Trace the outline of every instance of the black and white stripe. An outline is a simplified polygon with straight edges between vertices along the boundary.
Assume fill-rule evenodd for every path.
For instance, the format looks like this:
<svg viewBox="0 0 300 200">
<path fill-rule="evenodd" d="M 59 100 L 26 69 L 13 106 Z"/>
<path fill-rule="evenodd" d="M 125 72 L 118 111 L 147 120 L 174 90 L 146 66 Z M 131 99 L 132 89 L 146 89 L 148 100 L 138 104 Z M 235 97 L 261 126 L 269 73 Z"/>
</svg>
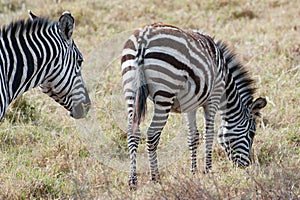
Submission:
<svg viewBox="0 0 300 200">
<path fill-rule="evenodd" d="M 90 101 L 88 93 L 81 75 L 81 65 L 83 61 L 82 55 L 71 38 L 75 24 L 74 19 L 69 12 L 64 12 L 58 22 L 52 22 L 45 18 L 36 17 L 30 12 L 31 19 L 12 22 L 7 26 L 2 28 L 0 34 L 0 121 L 3 117 L 9 104 L 18 96 L 32 88 L 39 86 L 41 90 L 63 106 L 69 111 L 71 116 L 75 118 L 82 118 L 87 112 L 90 106 Z"/>
<path fill-rule="evenodd" d="M 159 142 L 160 135 L 167 121 L 170 112 L 185 113 L 188 127 L 188 142 L 191 159 L 191 172 L 196 170 L 196 152 L 199 142 L 199 134 L 196 123 L 196 110 L 201 106 L 203 107 L 205 124 L 204 130 L 205 148 L 205 173 L 212 167 L 212 148 L 214 137 L 214 120 L 216 112 L 220 110 L 222 122 L 219 134 L 219 141 L 224 148 L 231 160 L 239 166 L 247 166 L 250 162 L 250 152 L 255 131 L 255 122 L 254 117 L 266 104 L 265 99 L 259 98 L 253 102 L 254 89 L 251 85 L 253 81 L 249 78 L 247 73 L 236 59 L 234 54 L 221 42 L 215 43 L 213 39 L 207 35 L 194 31 L 186 31 L 171 25 L 158 23 L 136 30 L 125 44 L 122 55 L 122 67 L 123 89 L 128 108 L 129 123 L 128 130 L 128 146 L 130 151 L 131 169 L 129 183 L 131 187 L 135 187 L 137 183 L 136 170 L 136 155 L 140 134 L 139 125 L 146 111 L 146 101 L 149 97 L 154 103 L 154 113 L 152 121 L 147 131 L 147 147 L 152 180 L 157 180 L 159 176 L 156 150 Z"/>
</svg>

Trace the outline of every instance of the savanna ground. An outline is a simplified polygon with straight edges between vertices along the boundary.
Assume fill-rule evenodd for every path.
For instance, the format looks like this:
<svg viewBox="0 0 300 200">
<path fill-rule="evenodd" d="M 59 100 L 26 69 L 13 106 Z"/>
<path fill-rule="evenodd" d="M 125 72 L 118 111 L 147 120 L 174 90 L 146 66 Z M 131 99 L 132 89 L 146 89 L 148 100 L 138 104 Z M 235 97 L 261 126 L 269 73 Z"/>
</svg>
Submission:
<svg viewBox="0 0 300 200">
<path fill-rule="evenodd" d="M 63 10 L 70 10 L 76 21 L 75 41 L 85 57 L 83 71 L 93 102 L 93 107 L 87 119 L 72 120 L 59 105 L 36 89 L 32 90 L 16 100 L 1 123 L 0 146 L 0 199 L 32 199 L 36 198 L 51 199 L 212 199 L 300 199 L 300 38 L 300 4 L 298 0 L 240 1 L 236 0 L 176 1 L 153 0 L 148 2 L 131 0 L 125 1 L 84 1 L 76 0 L 72 1 L 4 0 L 0 3 L 0 24 L 4 25 L 14 20 L 27 18 L 27 10 L 31 9 L 36 14 L 57 20 Z M 159 151 L 162 179 L 161 184 L 154 184 L 149 181 L 149 174 L 145 154 L 144 135 L 139 150 L 138 170 L 139 186 L 136 191 L 129 191 L 128 184 L 129 158 L 126 145 L 126 112 L 121 93 L 120 53 L 124 41 L 134 29 L 157 21 L 161 21 L 189 29 L 198 29 L 225 41 L 237 52 L 240 59 L 249 70 L 251 75 L 256 79 L 257 95 L 267 97 L 268 105 L 262 112 L 262 117 L 258 119 L 258 128 L 253 147 L 253 165 L 245 170 L 234 168 L 216 141 L 214 147 L 213 173 L 205 175 L 201 173 L 203 165 L 203 142 L 201 143 L 199 153 L 199 173 L 193 176 L 189 171 L 189 158 L 186 141 L 186 130 L 183 117 L 179 115 L 172 115 L 163 134 Z M 200 108 L 198 124 L 200 131 L 203 127 Z"/>
</svg>

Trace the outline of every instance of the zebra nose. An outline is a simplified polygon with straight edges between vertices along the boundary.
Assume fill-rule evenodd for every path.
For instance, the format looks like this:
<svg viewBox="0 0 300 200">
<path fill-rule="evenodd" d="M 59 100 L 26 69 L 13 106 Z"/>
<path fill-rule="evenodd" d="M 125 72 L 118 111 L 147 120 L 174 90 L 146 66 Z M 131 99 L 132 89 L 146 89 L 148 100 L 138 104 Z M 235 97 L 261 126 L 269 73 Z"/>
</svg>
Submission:
<svg viewBox="0 0 300 200">
<path fill-rule="evenodd" d="M 244 168 L 248 167 L 249 165 L 249 163 L 245 162 L 238 161 L 237 164 L 238 167 L 243 169 Z"/>
<path fill-rule="evenodd" d="M 81 103 L 73 107 L 71 111 L 69 113 L 70 116 L 76 119 L 80 119 L 85 117 L 87 114 L 91 106 L 91 103 Z"/>
<path fill-rule="evenodd" d="M 236 154 L 233 159 L 234 164 L 238 167 L 241 168 L 245 168 L 249 166 L 251 162 L 250 158 L 247 156 L 243 154 Z"/>
<path fill-rule="evenodd" d="M 83 113 L 85 117 L 89 111 L 91 107 L 91 102 L 87 102 L 89 103 L 82 104 L 83 109 Z"/>
</svg>

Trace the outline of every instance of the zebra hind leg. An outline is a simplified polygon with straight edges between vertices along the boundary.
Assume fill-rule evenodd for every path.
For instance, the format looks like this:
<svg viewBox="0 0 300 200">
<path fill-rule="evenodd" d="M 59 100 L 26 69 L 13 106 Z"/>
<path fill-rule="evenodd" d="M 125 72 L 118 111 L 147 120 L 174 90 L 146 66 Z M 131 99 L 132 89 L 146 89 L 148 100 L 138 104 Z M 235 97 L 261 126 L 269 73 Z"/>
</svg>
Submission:
<svg viewBox="0 0 300 200">
<path fill-rule="evenodd" d="M 129 123 L 127 141 L 128 139 L 128 146 L 130 154 L 130 169 L 129 186 L 131 190 L 133 190 L 137 188 L 137 182 L 138 184 L 136 169 L 136 156 L 137 150 L 140 140 L 140 130 L 138 127 L 135 133 L 133 133 L 131 123 Z"/>
<path fill-rule="evenodd" d="M 150 126 L 147 131 L 147 147 L 149 163 L 150 164 L 151 180 L 154 182 L 158 182 L 160 181 L 160 177 L 158 168 L 157 153 L 156 153 L 160 138 L 161 132 L 163 129 L 167 121 L 169 115 L 170 107 L 172 106 L 164 107 L 155 105 L 154 111 L 154 115 L 151 122 Z"/>
<path fill-rule="evenodd" d="M 189 148 L 191 161 L 190 171 L 193 173 L 195 173 L 197 169 L 197 151 L 199 144 L 199 132 L 197 128 L 196 119 L 196 111 L 198 110 L 195 110 L 185 114 L 188 128 L 188 135 L 187 140 Z"/>
</svg>

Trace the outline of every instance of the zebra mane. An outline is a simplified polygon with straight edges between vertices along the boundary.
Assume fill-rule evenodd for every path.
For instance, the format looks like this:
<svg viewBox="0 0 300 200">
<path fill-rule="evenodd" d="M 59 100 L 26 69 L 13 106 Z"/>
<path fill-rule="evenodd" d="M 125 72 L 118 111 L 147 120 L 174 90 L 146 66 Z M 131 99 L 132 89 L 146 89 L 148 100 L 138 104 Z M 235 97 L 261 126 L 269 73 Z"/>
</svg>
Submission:
<svg viewBox="0 0 300 200">
<path fill-rule="evenodd" d="M 254 92 L 255 94 L 256 89 L 253 85 L 255 81 L 249 76 L 249 71 L 245 69 L 245 68 L 241 63 L 236 57 L 236 53 L 231 50 L 223 41 L 218 41 L 216 44 L 223 54 L 224 58 L 227 68 L 233 79 L 235 83 L 241 97 L 242 102 L 246 105 L 248 105 L 252 103 Z"/>
<path fill-rule="evenodd" d="M 29 19 L 25 20 L 23 19 L 12 22 L 10 24 L 2 26 L 0 31 L 0 35 L 2 35 L 9 32 L 14 32 L 18 31 L 21 33 L 25 31 L 36 30 L 34 29 L 39 28 L 45 25 L 47 26 L 53 23 L 47 18 L 39 17 L 35 19 Z"/>
</svg>

